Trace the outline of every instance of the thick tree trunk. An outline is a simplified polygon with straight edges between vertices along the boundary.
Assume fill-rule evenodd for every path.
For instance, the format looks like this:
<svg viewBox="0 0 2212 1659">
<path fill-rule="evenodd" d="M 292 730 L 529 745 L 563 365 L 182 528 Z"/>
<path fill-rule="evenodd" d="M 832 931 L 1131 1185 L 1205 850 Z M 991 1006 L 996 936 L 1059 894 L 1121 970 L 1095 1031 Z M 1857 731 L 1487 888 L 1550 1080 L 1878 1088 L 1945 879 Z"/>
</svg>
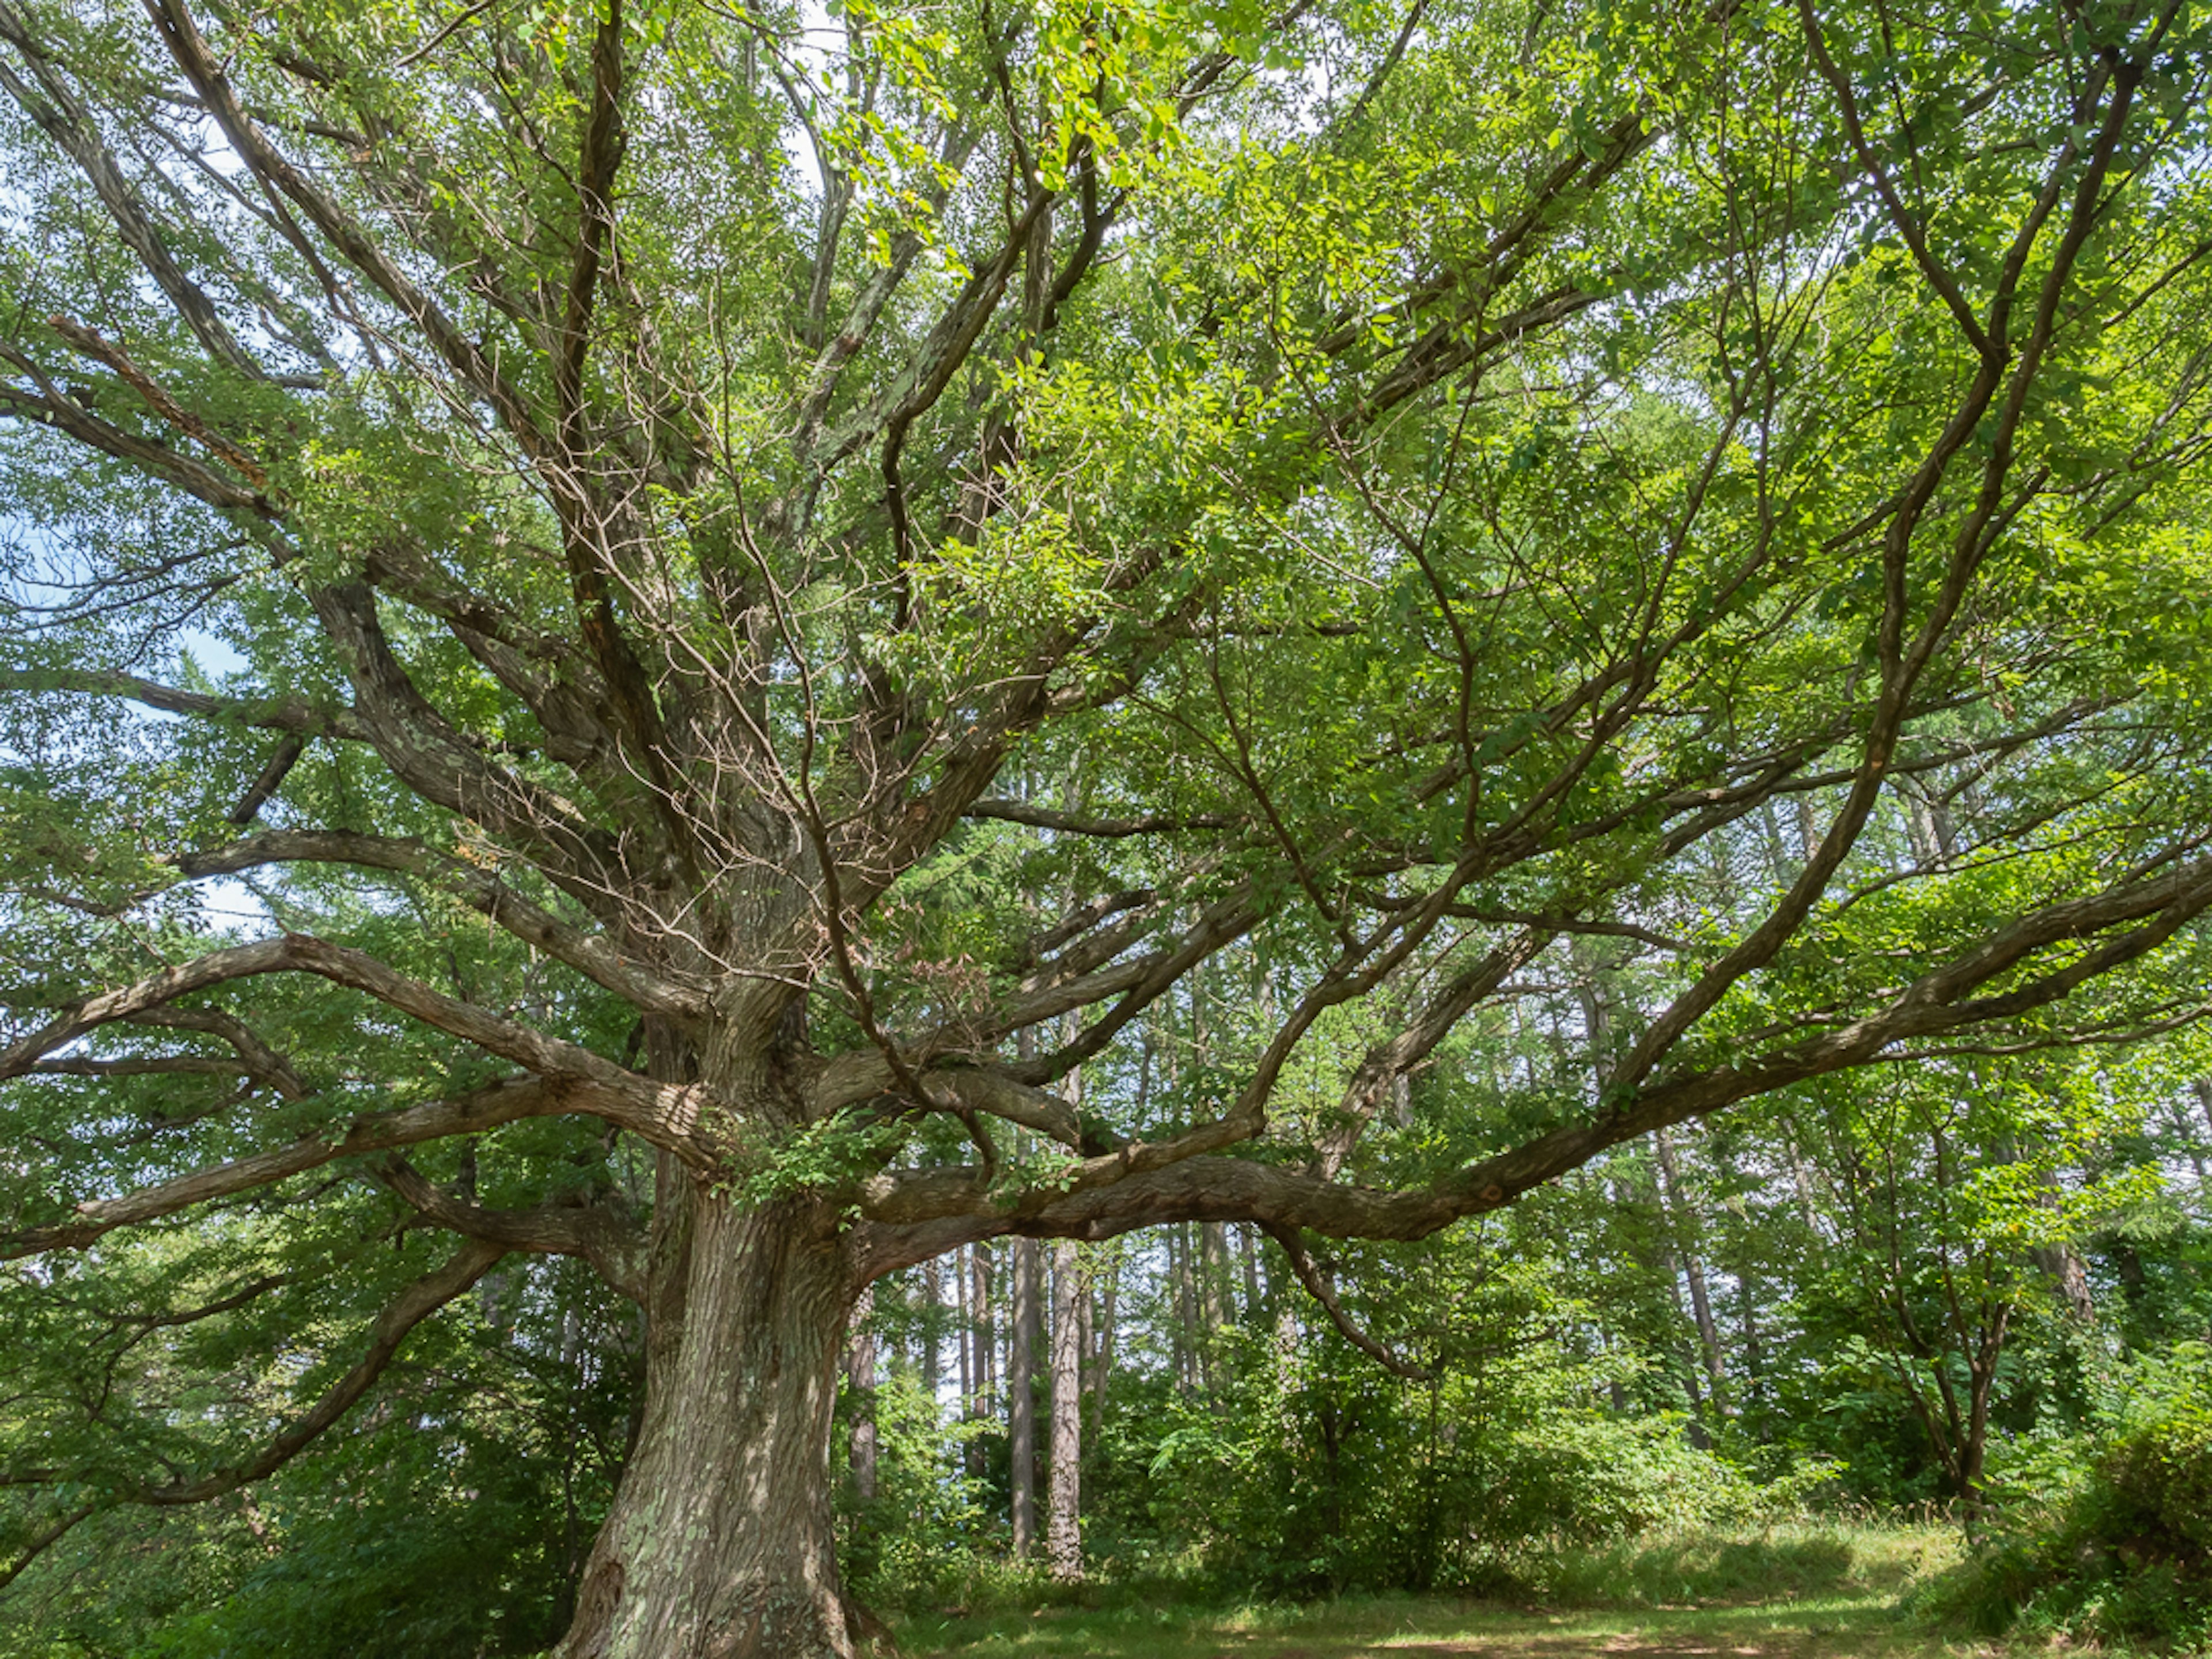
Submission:
<svg viewBox="0 0 2212 1659">
<path fill-rule="evenodd" d="M 678 1177 L 662 1190 L 684 1189 L 656 1241 L 644 1418 L 613 1508 L 586 1565 L 573 1624 L 557 1659 L 848 1659 L 854 1651 L 836 1571 L 831 1516 L 830 1453 L 836 1379 L 854 1290 L 831 1206 L 799 1199 L 749 1211 Z"/>
</svg>

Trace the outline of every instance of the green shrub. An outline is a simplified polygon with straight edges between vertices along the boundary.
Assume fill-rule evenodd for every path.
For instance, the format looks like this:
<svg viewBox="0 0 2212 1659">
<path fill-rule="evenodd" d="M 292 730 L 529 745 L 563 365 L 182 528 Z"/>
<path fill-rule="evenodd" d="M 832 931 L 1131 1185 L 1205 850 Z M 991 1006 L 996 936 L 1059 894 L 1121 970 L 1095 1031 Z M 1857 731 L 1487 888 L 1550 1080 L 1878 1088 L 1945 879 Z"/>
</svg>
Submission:
<svg viewBox="0 0 2212 1659">
<path fill-rule="evenodd" d="M 1993 1635 L 2006 1632 L 2191 1645 L 2212 1642 L 2212 1347 L 2185 1343 L 2160 1358 L 2131 1367 L 2089 1437 L 2044 1448 L 2028 1466 L 2034 1478 L 2002 1485 L 1988 1534 L 1969 1559 L 1919 1598 L 1924 1611 Z"/>
</svg>

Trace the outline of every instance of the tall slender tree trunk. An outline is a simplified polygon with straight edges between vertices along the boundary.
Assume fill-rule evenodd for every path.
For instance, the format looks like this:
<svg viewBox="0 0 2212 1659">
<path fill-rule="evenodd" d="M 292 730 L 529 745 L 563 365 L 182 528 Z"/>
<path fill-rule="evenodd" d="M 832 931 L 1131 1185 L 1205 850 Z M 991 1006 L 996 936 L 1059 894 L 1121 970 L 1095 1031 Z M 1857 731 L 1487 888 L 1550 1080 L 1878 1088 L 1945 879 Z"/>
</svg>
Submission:
<svg viewBox="0 0 2212 1659">
<path fill-rule="evenodd" d="M 834 1553 L 830 1480 L 830 1430 L 848 1317 L 857 1294 L 832 1206 L 799 1198 L 750 1210 L 677 1172 L 664 1172 L 651 1271 L 646 1400 L 640 1431 L 611 1511 L 586 1563 L 573 1623 L 557 1659 L 848 1659 L 853 1650 Z"/>
<path fill-rule="evenodd" d="M 1098 1306 L 1095 1361 L 1091 1383 L 1094 1395 L 1093 1423 L 1096 1431 L 1103 1438 L 1110 1376 L 1114 1364 L 1117 1327 L 1119 1289 L 1123 1258 L 1119 1244 L 1111 1247 Z"/>
<path fill-rule="evenodd" d="M 993 1365 L 995 1346 L 995 1315 L 992 1300 L 992 1277 L 990 1246 L 979 1242 L 969 1249 L 970 1306 L 971 1313 L 969 1344 L 972 1355 L 969 1368 L 974 1389 L 966 1404 L 966 1416 L 972 1424 L 989 1418 L 994 1383 Z M 971 1432 L 967 1443 L 967 1466 L 971 1475 L 981 1476 L 985 1467 L 985 1446 L 980 1434 Z"/>
<path fill-rule="evenodd" d="M 1200 1224 L 1200 1297 L 1203 1341 L 1210 1352 L 1227 1322 L 1227 1289 L 1230 1270 L 1226 1223 L 1211 1221 Z"/>
<path fill-rule="evenodd" d="M 1050 1345 L 1050 1399 L 1047 1553 L 1051 1577 L 1060 1583 L 1079 1583 L 1085 1576 L 1079 1532 L 1079 1478 L 1081 1448 L 1080 1299 L 1086 1295 L 1075 1243 L 1063 1239 L 1054 1244 L 1052 1255 L 1052 1322 Z"/>
<path fill-rule="evenodd" d="M 919 1275 L 922 1301 L 921 1326 L 922 1354 L 921 1368 L 924 1393 L 931 1407 L 933 1424 L 942 1420 L 939 1405 L 943 1373 L 943 1344 L 942 1274 L 939 1262 L 933 1259 L 923 1263 Z"/>
<path fill-rule="evenodd" d="M 1710 1395 L 1717 1411 L 1727 1412 L 1723 1350 L 1703 1266 L 1690 1238 L 1690 1218 L 1682 1189 L 1678 1164 L 1670 1137 L 1662 1128 L 1653 1134 L 1666 1206 L 1676 1237 L 1705 1364 Z"/>
<path fill-rule="evenodd" d="M 955 1340 L 959 1415 L 964 1419 L 973 1398 L 972 1344 L 972 1291 L 964 1246 L 954 1253 L 950 1269 L 956 1302 Z"/>
<path fill-rule="evenodd" d="M 1189 1223 L 1177 1223 L 1168 1233 L 1170 1277 L 1175 1310 L 1176 1369 L 1180 1388 L 1186 1393 L 1205 1389 L 1208 1381 L 1204 1366 L 1204 1346 L 1200 1333 L 1193 1235 Z"/>
<path fill-rule="evenodd" d="M 1257 1322 L 1263 1301 L 1255 1231 L 1249 1224 L 1239 1223 L 1236 1229 L 1237 1250 L 1242 1275 L 1243 1296 L 1243 1317 L 1248 1322 Z"/>
<path fill-rule="evenodd" d="M 1036 1531 L 1036 1437 L 1034 1373 L 1039 1333 L 1041 1297 L 1039 1247 L 1034 1239 L 1017 1238 L 1013 1245 L 1012 1326 L 1007 1369 L 1010 1460 L 1010 1503 L 1012 1551 L 1017 1559 L 1027 1559 L 1034 1551 Z"/>
</svg>

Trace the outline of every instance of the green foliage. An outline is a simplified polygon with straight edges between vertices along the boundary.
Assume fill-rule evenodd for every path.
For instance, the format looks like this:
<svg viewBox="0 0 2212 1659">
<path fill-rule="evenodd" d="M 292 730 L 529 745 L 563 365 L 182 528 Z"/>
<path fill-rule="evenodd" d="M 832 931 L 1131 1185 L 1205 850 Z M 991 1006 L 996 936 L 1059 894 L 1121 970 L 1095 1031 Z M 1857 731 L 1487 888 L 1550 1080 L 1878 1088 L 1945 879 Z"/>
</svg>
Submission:
<svg viewBox="0 0 2212 1659">
<path fill-rule="evenodd" d="M 869 1605 L 909 1606 L 969 1599 L 981 1580 L 1025 1581 L 1028 1575 L 1000 1568 L 1002 1528 L 988 1516 L 983 1486 L 963 1472 L 963 1453 L 981 1426 L 946 1422 L 913 1372 L 900 1369 L 877 1386 L 865 1401 L 848 1389 L 842 1395 L 836 1445 L 846 1445 L 855 1414 L 866 1411 L 876 1427 L 878 1489 L 873 1499 L 860 1500 L 846 1481 L 838 1492 L 841 1560 L 854 1593 Z"/>
<path fill-rule="evenodd" d="M 1595 1401 L 1548 1356 L 1532 1352 L 1480 1378 L 1454 1378 L 1433 1389 L 1392 1380 L 1348 1348 L 1324 1337 L 1312 1356 L 1244 1380 L 1228 1402 L 1189 1405 L 1169 1414 L 1149 1470 L 1152 1509 L 1223 1583 L 1278 1593 L 1484 1586 L 1494 1583 L 1501 1564 L 1534 1546 L 1630 1537 L 1662 1525 L 1727 1522 L 1755 1507 L 1751 1488 L 1738 1471 L 1684 1443 L 1680 1419 L 1619 1417 Z M 1245 1362 L 1267 1364 L 1262 1345 Z"/>
<path fill-rule="evenodd" d="M 1987 1534 L 1967 1562 L 1926 1590 L 1920 1603 L 1932 1615 L 1964 1620 L 1992 1635 L 2009 1630 L 2105 1639 L 2153 1639 L 2190 1650 L 2212 1641 L 2212 1348 L 2199 1341 L 2122 1369 L 2096 1421 L 2086 1433 L 2043 1447 L 1996 1490 Z"/>
<path fill-rule="evenodd" d="M 0 1654 L 6 1659 L 220 1659 L 280 1654 L 307 1659 L 483 1659 L 541 1650 L 564 1626 L 581 1557 L 611 1498 L 635 1401 L 621 1319 L 585 1275 L 566 1265 L 485 1280 L 474 1299 L 474 1319 L 455 1321 L 418 1341 L 376 1404 L 320 1447 L 242 1494 L 185 1510 L 128 1508 L 99 1516 L 33 1568 L 0 1605 Z M 183 1365 L 204 1377 L 167 1450 L 173 1458 L 205 1458 L 195 1443 L 226 1416 L 210 1359 L 208 1322 L 185 1328 L 203 1346 L 149 1341 L 114 1376 L 117 1410 L 131 1402 L 119 1383 Z M 313 1386 L 317 1357 L 302 1349 L 252 1393 L 251 1425 L 283 1409 L 287 1381 Z M 225 1381 L 245 1386 L 244 1358 L 262 1346 L 247 1333 L 230 1333 L 226 1344 L 241 1359 Z M 50 1413 L 47 1455 L 65 1449 L 50 1437 L 66 1424 Z M 20 1382 L 50 1388 L 63 1380 L 27 1371 Z"/>
<path fill-rule="evenodd" d="M 154 1526 L 141 1553 L 112 1505 L 168 1506 L 308 1415 L 437 1261 L 418 1216 L 490 1208 L 524 1243 L 688 1272 L 682 1207 L 819 1194 L 902 1261 L 1001 1224 L 1095 1237 L 1248 1186 L 1271 1221 L 1326 1201 L 1287 1171 L 1395 1191 L 1423 1226 L 1471 1207 L 1473 1164 L 1516 1148 L 1577 1177 L 1428 1247 L 1330 1246 L 1352 1315 L 1431 1377 L 1394 1378 L 1269 1285 L 1150 1297 L 1093 1430 L 1089 1510 L 1098 1562 L 1278 1590 L 1522 1583 L 1540 1560 L 1723 1521 L 1834 1477 L 1869 1503 L 1984 1498 L 2038 1447 L 2079 1468 L 2045 1528 L 2118 1565 L 2018 1555 L 2083 1628 L 2186 1626 L 2208 1494 L 2197 1405 L 2137 1419 L 2092 1397 L 2115 1344 L 2148 1399 L 2195 1400 L 2143 1355 L 2203 1329 L 2212 1248 L 2176 1173 L 2202 1139 L 2158 1129 L 2187 1057 L 2133 1066 L 2112 1044 L 2200 1018 L 2212 676 L 2204 7 L 1891 6 L 1227 0 L 842 0 L 829 8 L 368 0 L 202 8 L 210 65 L 108 0 L 20 0 L 0 41 L 0 1571 L 94 1516 L 21 1582 L 15 1640 L 170 1652 L 501 1652 L 544 1638 L 626 1452 L 636 1325 L 568 1279 L 511 1267 L 511 1305 L 428 1322 L 331 1443 L 241 1506 Z M 1000 1437 L 951 1427 L 909 1365 L 874 1393 L 881 1491 L 843 1517 L 854 1582 L 891 1599 L 951 1595 L 1004 1568 Z M 409 1146 L 416 1170 L 330 1152 L 356 1122 L 530 1074 L 575 1109 Z M 383 970 L 362 981 L 159 979 L 235 940 L 199 868 L 238 882 L 252 930 L 309 937 Z M 75 1218 L 213 1170 L 216 1200 L 79 1243 Z M 155 991 L 68 1041 L 15 1046 L 90 994 L 155 976 Z M 1844 1571 L 1818 1540 L 1680 1574 Z M 1060 1121 L 1031 1090 L 1080 1084 L 1079 1147 L 1014 1124 Z"/>
</svg>

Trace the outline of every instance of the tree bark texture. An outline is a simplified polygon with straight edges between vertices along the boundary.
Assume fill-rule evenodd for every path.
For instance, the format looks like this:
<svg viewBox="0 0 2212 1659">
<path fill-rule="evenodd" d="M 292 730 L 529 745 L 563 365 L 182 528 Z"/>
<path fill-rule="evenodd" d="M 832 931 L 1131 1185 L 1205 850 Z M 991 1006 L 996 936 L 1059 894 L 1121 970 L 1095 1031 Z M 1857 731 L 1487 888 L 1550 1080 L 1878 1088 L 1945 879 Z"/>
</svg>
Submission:
<svg viewBox="0 0 2212 1659">
<path fill-rule="evenodd" d="M 876 1337 L 867 1322 L 873 1311 L 873 1287 L 861 1290 L 851 1316 L 852 1333 L 847 1352 L 847 1379 L 852 1401 L 849 1457 L 855 1495 L 864 1502 L 874 1499 L 878 1490 L 878 1432 L 875 1417 L 877 1366 Z"/>
<path fill-rule="evenodd" d="M 752 1210 L 678 1176 L 684 1195 L 655 1243 L 644 1419 L 614 1505 L 585 1567 L 574 1620 L 556 1659 L 848 1659 L 853 1651 L 834 1554 L 829 1462 L 836 1380 L 854 1290 L 831 1206 L 796 1199 Z"/>
</svg>

